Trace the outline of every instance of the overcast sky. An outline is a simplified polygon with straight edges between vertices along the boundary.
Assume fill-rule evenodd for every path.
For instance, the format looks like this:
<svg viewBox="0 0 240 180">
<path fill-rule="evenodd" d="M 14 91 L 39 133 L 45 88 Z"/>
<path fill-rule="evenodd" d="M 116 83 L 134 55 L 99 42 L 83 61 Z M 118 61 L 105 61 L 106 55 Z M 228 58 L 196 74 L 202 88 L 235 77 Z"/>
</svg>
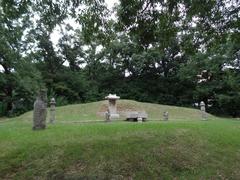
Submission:
<svg viewBox="0 0 240 180">
<path fill-rule="evenodd" d="M 109 8 L 112 8 L 114 4 L 114 3 L 118 3 L 120 1 L 118 0 L 105 0 L 105 1 Z"/>
</svg>

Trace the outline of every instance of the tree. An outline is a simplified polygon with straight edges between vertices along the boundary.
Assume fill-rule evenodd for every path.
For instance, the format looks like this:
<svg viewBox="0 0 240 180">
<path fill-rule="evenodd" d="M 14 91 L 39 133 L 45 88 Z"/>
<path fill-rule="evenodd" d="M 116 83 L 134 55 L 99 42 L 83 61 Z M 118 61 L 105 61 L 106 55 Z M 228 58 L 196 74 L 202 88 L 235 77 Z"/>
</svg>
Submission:
<svg viewBox="0 0 240 180">
<path fill-rule="evenodd" d="M 34 91 L 34 86 L 30 87 L 30 83 L 34 82 L 38 77 L 34 72 L 28 71 L 28 79 L 25 74 L 23 78 L 26 68 L 31 69 L 32 67 L 30 61 L 26 60 L 23 55 L 24 53 L 24 45 L 23 38 L 25 30 L 28 26 L 28 22 L 29 18 L 28 13 L 30 1 L 17 1 L 19 2 L 11 1 L 4 1 L 4 0 L 0 2 L 0 31 L 1 35 L 0 42 L 0 67 L 3 69 L 0 73 L 0 84 L 1 88 L 0 92 L 1 96 L 0 98 L 2 102 L 2 110 L 0 111 L 2 115 L 11 114 L 16 108 L 16 102 L 21 100 L 23 104 L 29 106 L 29 102 L 24 99 L 26 97 L 20 97 L 21 92 L 29 92 Z M 32 99 L 32 96 L 28 98 Z M 33 83 L 32 85 L 37 83 Z"/>
</svg>

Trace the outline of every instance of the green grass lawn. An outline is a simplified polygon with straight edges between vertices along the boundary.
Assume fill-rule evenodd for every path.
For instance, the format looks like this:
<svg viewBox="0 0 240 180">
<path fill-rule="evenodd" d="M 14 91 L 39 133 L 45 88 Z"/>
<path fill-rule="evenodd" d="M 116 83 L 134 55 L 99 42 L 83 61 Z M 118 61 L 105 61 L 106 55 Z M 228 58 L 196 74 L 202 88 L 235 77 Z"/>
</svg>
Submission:
<svg viewBox="0 0 240 180">
<path fill-rule="evenodd" d="M 181 108 L 143 103 L 139 103 L 125 100 L 119 103 L 128 107 L 137 106 L 146 110 L 149 115 L 150 119 L 155 120 L 144 123 L 137 123 L 118 121 L 110 123 L 101 122 L 83 123 L 76 123 L 81 121 L 102 120 L 97 114 L 99 104 L 103 104 L 107 102 L 99 102 L 81 105 L 74 105 L 57 108 L 58 117 L 58 122 L 52 126 L 48 124 L 47 129 L 40 131 L 32 131 L 31 112 L 25 114 L 16 118 L 0 122 L 0 179 L 175 179 L 240 179 L 240 122 L 232 119 L 223 119 L 210 116 L 208 121 L 200 121 L 199 111 L 185 108 Z M 159 121 L 164 110 L 169 110 L 170 118 L 169 122 Z"/>
<path fill-rule="evenodd" d="M 162 120 L 164 110 L 165 111 L 169 111 L 169 120 L 177 120 L 186 121 L 199 120 L 201 116 L 200 111 L 196 109 L 186 108 L 174 106 L 161 105 L 157 104 L 146 103 L 142 103 L 130 100 L 119 100 L 117 103 L 118 109 L 125 111 L 143 111 L 143 110 L 147 112 L 150 120 Z M 107 105 L 107 101 L 99 101 L 99 102 L 71 105 L 59 107 L 56 110 L 56 117 L 58 122 L 65 122 L 96 121 L 103 121 L 105 118 L 105 116 L 100 116 L 97 112 L 105 112 Z M 32 122 L 32 112 L 28 112 L 18 118 L 19 119 Z M 124 119 L 124 117 L 120 112 L 120 120 Z M 213 116 L 209 114 L 208 116 L 213 119 Z"/>
</svg>

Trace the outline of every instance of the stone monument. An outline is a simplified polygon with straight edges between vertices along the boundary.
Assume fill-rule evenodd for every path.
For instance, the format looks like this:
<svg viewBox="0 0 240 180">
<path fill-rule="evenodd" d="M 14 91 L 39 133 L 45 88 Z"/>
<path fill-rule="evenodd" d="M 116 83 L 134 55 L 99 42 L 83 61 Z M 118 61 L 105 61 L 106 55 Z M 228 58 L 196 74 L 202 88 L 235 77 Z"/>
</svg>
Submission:
<svg viewBox="0 0 240 180">
<path fill-rule="evenodd" d="M 51 98 L 50 105 L 50 123 L 52 123 L 52 125 L 55 121 L 55 117 L 56 103 L 55 98 Z"/>
<path fill-rule="evenodd" d="M 202 120 L 207 120 L 207 116 L 205 104 L 202 100 L 200 103 L 200 107 Z"/>
<path fill-rule="evenodd" d="M 167 111 L 166 110 L 163 114 L 163 120 L 166 121 L 169 119 L 169 115 Z"/>
<path fill-rule="evenodd" d="M 34 103 L 33 121 L 33 130 L 45 129 L 46 127 L 47 108 L 47 94 L 45 90 L 40 90 L 40 91 Z"/>
<path fill-rule="evenodd" d="M 115 95 L 117 94 L 110 94 L 104 98 L 107 99 L 109 103 L 108 108 L 108 113 L 107 111 L 109 118 L 109 120 L 111 120 L 115 118 L 119 118 L 119 114 L 117 112 L 116 100 L 120 99 L 120 97 L 118 96 Z"/>
</svg>

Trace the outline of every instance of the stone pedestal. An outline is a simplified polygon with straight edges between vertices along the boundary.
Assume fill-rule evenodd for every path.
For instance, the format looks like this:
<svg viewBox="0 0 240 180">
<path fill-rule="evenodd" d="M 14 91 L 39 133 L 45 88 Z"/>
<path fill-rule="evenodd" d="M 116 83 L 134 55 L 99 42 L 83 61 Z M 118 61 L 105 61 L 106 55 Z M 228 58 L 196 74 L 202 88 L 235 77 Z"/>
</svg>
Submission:
<svg viewBox="0 0 240 180">
<path fill-rule="evenodd" d="M 141 123 L 143 122 L 143 118 L 142 117 L 138 117 L 137 120 L 140 124 Z"/>
<path fill-rule="evenodd" d="M 110 94 L 104 98 L 107 99 L 109 103 L 108 108 L 108 114 L 109 120 L 111 120 L 115 118 L 119 118 L 119 114 L 117 112 L 116 100 L 121 98 L 118 96 L 115 95 L 117 94 Z"/>
<path fill-rule="evenodd" d="M 56 102 L 54 98 L 52 98 L 50 102 L 50 120 L 49 120 L 51 124 L 52 122 L 52 125 L 55 121 L 55 114 L 56 106 Z"/>
<path fill-rule="evenodd" d="M 202 100 L 200 103 L 200 107 L 202 120 L 207 120 L 207 116 L 205 104 Z"/>
<path fill-rule="evenodd" d="M 44 129 L 46 128 L 46 124 L 47 110 L 47 94 L 45 90 L 41 90 L 38 95 L 36 101 L 34 103 L 33 121 L 33 130 L 37 130 Z"/>
</svg>

